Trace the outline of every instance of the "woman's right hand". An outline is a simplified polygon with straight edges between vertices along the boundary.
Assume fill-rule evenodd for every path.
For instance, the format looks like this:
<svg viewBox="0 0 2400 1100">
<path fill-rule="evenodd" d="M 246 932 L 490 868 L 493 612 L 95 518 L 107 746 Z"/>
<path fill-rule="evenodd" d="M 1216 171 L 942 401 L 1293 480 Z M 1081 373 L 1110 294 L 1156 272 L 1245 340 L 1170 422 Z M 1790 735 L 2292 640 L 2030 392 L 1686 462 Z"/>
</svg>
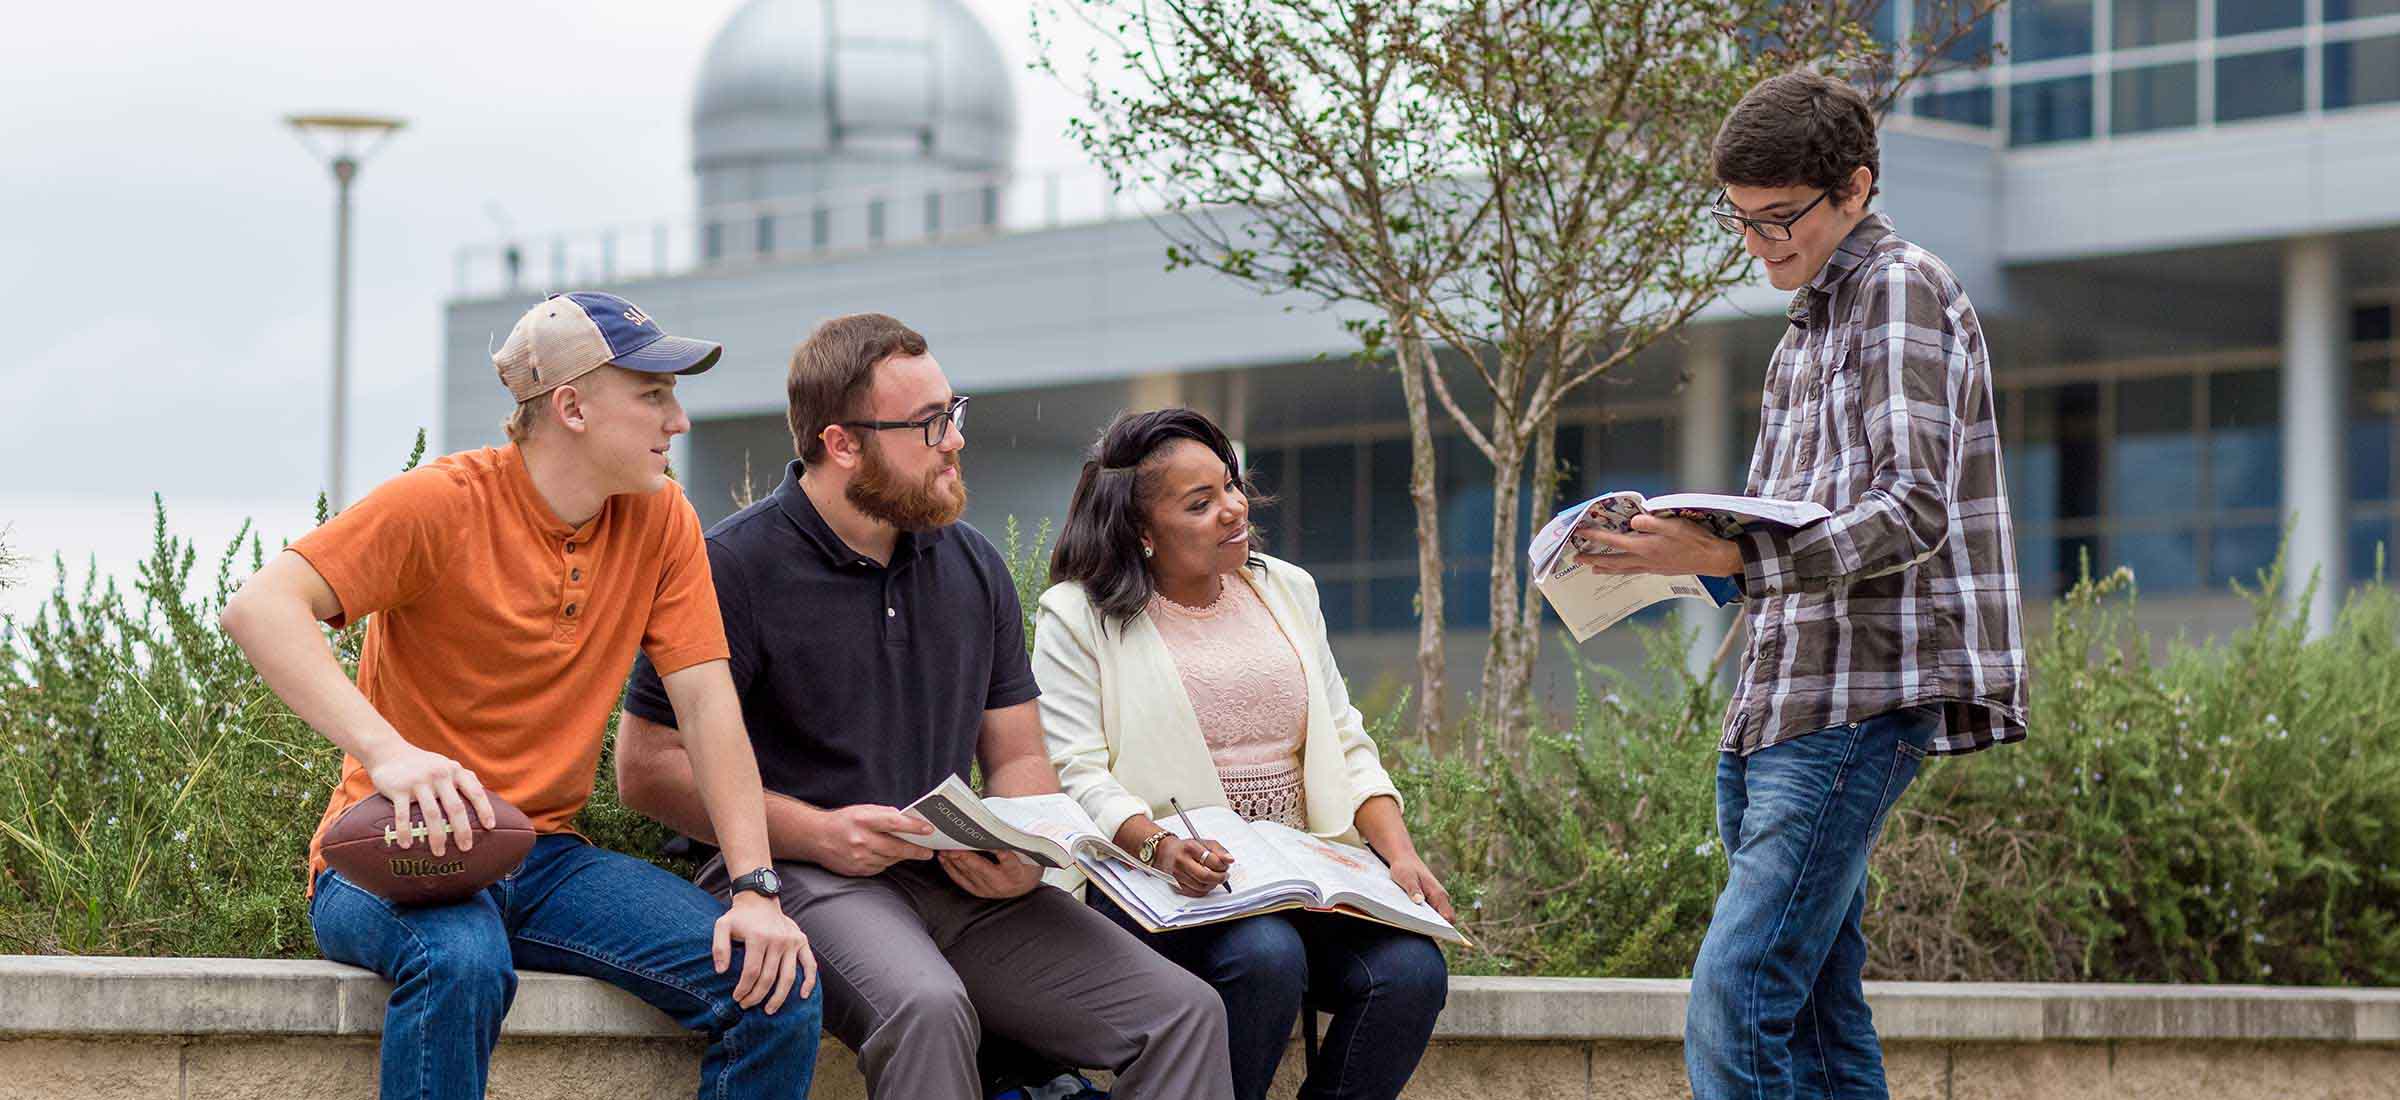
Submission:
<svg viewBox="0 0 2400 1100">
<path fill-rule="evenodd" d="M 1220 844 L 1214 841 L 1193 842 L 1170 833 L 1160 840 L 1153 858 L 1154 866 L 1174 877 L 1176 890 L 1183 895 L 1197 897 L 1219 888 L 1226 882 L 1234 857 Z"/>
</svg>

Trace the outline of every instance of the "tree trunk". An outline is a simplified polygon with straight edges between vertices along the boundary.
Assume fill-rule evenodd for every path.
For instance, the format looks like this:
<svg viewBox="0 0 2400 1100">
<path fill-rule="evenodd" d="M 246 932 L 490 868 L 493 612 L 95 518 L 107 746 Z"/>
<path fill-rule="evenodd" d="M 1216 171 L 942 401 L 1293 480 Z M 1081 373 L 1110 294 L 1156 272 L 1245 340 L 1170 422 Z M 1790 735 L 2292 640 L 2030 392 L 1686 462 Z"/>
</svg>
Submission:
<svg viewBox="0 0 2400 1100">
<path fill-rule="evenodd" d="M 1521 666 L 1526 680 L 1516 688 L 1520 707 L 1517 729 L 1521 739 L 1512 747 L 1521 750 L 1528 742 L 1533 719 L 1540 711 L 1531 697 L 1530 681 L 1541 651 L 1546 601 L 1528 579 L 1522 590 L 1519 612 L 1524 652 Z M 1559 496 L 1560 472 L 1557 451 L 1556 419 L 1553 414 L 1535 428 L 1533 442 L 1532 476 L 1528 480 L 1526 513 L 1537 530 L 1549 517 Z"/>
<path fill-rule="evenodd" d="M 1517 516 L 1525 439 L 1505 430 L 1490 438 L 1494 448 L 1491 563 L 1492 577 L 1489 592 L 1490 639 L 1483 671 L 1479 737 L 1502 749 L 1511 742 L 1521 707 L 1518 697 L 1529 680 L 1521 618 L 1515 613 L 1520 557 Z"/>
<path fill-rule="evenodd" d="M 1418 648 L 1417 733 L 1429 747 L 1444 722 L 1446 710 L 1443 552 L 1441 546 L 1436 458 L 1425 372 L 1432 369 L 1432 350 L 1415 330 L 1413 321 L 1401 320 L 1393 326 L 1398 334 L 1397 353 L 1410 430 L 1411 458 L 1410 494 L 1414 509 L 1417 550 L 1419 631 Z"/>
</svg>

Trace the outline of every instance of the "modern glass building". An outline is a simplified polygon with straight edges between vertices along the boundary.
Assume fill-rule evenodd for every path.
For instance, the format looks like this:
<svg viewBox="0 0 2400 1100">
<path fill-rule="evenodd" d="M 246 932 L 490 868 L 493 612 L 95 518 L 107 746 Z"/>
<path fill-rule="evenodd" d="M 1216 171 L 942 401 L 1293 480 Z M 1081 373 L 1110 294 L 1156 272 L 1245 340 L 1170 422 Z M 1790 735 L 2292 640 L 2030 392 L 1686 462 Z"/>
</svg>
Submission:
<svg viewBox="0 0 2400 1100">
<path fill-rule="evenodd" d="M 2368 576 L 2400 530 L 2400 340 L 2400 0 L 2017 0 L 1956 51 L 1963 57 L 1998 46 L 1996 64 L 1941 73 L 1922 85 L 1886 127 L 1882 210 L 1959 272 L 1989 331 L 2022 568 L 2035 621 L 2081 566 L 2133 568 L 2151 625 L 2203 636 L 2245 621 L 2248 607 L 2229 588 L 2269 564 L 2288 529 L 2294 560 L 2340 587 Z M 1163 238 L 1149 221 L 1072 202 L 1073 182 L 1011 174 L 1009 82 L 987 35 L 955 0 L 754 0 L 728 22 L 700 75 L 694 117 L 696 211 L 667 224 L 462 251 L 460 295 L 447 304 L 444 443 L 453 449 L 495 441 L 505 408 L 484 349 L 542 289 L 596 285 L 628 294 L 678 330 L 725 340 L 724 364 L 684 391 L 697 423 L 678 461 L 705 520 L 728 513 L 745 470 L 763 493 L 790 455 L 781 384 L 791 347 L 818 318 L 859 310 L 889 311 L 918 327 L 976 412 L 966 460 L 978 526 L 1060 515 L 1083 447 L 1116 411 L 1183 401 L 1221 417 L 1282 504 L 1265 518 L 1273 550 L 1312 569 L 1353 680 L 1404 673 L 1413 648 L 1415 576 L 1404 409 L 1389 373 L 1351 363 L 1340 319 L 1305 302 L 1264 298 L 1205 273 L 1163 271 Z M 1786 299 L 1762 284 L 1735 292 L 1678 341 L 1585 393 L 1561 418 L 1569 490 L 1737 489 L 1757 426 L 1757 390 Z M 1490 607 L 1490 537 L 1491 491 L 1481 458 L 1445 432 L 1441 478 L 1455 681 L 1471 682 Z M 1630 633 L 1614 630 L 1583 647 L 1586 659 L 1630 660 Z M 1901 0 L 1886 9 L 1886 30 L 1916 18 Z"/>
</svg>

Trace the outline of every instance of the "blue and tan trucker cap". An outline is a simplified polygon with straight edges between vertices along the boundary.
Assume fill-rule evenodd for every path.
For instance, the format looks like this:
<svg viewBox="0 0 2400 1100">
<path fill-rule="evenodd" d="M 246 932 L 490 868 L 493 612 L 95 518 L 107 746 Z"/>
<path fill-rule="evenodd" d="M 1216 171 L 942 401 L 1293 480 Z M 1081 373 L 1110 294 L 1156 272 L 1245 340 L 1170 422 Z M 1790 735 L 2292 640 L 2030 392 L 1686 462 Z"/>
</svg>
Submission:
<svg viewBox="0 0 2400 1100">
<path fill-rule="evenodd" d="M 598 292 L 555 293 L 523 315 L 493 359 L 501 382 L 519 403 L 571 382 L 607 364 L 652 373 L 697 374 L 714 366 L 723 351 L 719 343 L 668 335 L 642 309 L 615 295 Z"/>
</svg>

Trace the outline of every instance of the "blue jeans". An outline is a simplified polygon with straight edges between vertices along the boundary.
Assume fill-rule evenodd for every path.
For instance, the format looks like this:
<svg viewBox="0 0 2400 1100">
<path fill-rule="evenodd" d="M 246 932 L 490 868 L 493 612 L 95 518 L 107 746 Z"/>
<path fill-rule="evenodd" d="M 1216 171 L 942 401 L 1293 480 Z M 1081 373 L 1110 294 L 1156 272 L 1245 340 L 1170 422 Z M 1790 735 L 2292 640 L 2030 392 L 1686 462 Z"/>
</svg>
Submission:
<svg viewBox="0 0 2400 1100">
<path fill-rule="evenodd" d="M 1730 873 L 1695 964 L 1685 1034 L 1687 1070 L 1696 1100 L 1888 1097 L 1882 1055 L 1860 979 L 1868 947 L 1861 928 L 1868 857 L 1892 806 L 1916 776 L 1941 723 L 1940 707 L 1917 707 L 1815 732 L 1750 754 L 1721 753 L 1717 778 L 1719 828 L 1730 859 Z"/>
<path fill-rule="evenodd" d="M 1301 1100 L 1391 1100 L 1400 1094 L 1428 1043 L 1449 989 L 1445 958 L 1430 938 L 1350 916 L 1294 911 L 1267 913 L 1188 930 L 1148 933 L 1096 889 L 1087 889 L 1087 902 L 1168 959 L 1209 983 L 1224 1002 L 1236 1100 L 1263 1100 L 1298 1019 L 1304 997 L 1334 1018 L 1296 1096 Z"/>
<path fill-rule="evenodd" d="M 585 975 L 630 991 L 685 1026 L 709 1034 L 698 1094 L 704 1100 L 743 1098 L 801 1099 L 810 1089 L 818 1046 L 821 996 L 792 994 L 776 1014 L 740 1007 L 731 995 L 743 961 L 739 944 L 727 972 L 716 974 L 711 956 L 714 926 L 725 904 L 668 871 L 562 833 L 539 837 L 523 865 L 504 880 L 457 904 L 400 908 L 327 870 L 318 876 L 310 913 L 319 948 L 327 958 L 374 971 L 394 983 L 383 1024 L 380 1095 L 388 1100 L 483 1097 L 489 1062 L 522 968 Z"/>
</svg>

